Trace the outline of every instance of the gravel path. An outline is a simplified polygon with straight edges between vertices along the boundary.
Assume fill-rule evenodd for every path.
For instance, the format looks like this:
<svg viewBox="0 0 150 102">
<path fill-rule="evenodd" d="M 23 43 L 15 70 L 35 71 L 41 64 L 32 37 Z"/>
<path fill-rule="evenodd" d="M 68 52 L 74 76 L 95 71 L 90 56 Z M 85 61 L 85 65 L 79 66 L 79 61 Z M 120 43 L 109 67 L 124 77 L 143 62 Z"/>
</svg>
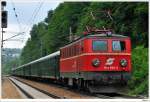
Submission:
<svg viewBox="0 0 150 102">
<path fill-rule="evenodd" d="M 5 77 L 5 78 L 2 79 L 2 98 L 5 99 L 22 99 L 22 97 L 16 88 L 9 79 Z"/>
</svg>

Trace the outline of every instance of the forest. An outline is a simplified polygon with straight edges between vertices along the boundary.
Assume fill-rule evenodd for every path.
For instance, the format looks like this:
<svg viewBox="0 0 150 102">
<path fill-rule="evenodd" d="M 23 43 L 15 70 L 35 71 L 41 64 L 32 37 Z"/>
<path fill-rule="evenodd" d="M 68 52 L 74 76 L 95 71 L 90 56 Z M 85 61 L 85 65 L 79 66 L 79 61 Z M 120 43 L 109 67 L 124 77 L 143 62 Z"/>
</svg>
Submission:
<svg viewBox="0 0 150 102">
<path fill-rule="evenodd" d="M 86 29 L 86 25 L 95 27 L 100 28 L 104 28 L 102 27 L 113 29 L 113 33 L 128 36 L 131 38 L 132 44 L 132 68 L 133 68 L 131 81 L 130 81 L 128 86 L 129 88 L 128 94 L 137 94 L 135 95 L 143 94 L 147 95 L 148 93 L 148 2 L 64 2 L 59 5 L 55 10 L 50 10 L 48 13 L 47 17 L 41 22 L 33 26 L 32 30 L 30 32 L 30 37 L 26 43 L 26 44 L 22 50 L 22 52 L 20 57 L 21 63 L 19 64 L 24 64 L 57 51 L 61 47 L 69 43 L 69 29 L 71 26 L 73 34 L 77 36 L 81 36 Z M 94 14 L 97 19 L 93 19 L 90 13 L 93 12 L 99 12 L 102 11 L 110 11 L 110 14 L 113 19 L 113 20 L 101 13 Z"/>
</svg>

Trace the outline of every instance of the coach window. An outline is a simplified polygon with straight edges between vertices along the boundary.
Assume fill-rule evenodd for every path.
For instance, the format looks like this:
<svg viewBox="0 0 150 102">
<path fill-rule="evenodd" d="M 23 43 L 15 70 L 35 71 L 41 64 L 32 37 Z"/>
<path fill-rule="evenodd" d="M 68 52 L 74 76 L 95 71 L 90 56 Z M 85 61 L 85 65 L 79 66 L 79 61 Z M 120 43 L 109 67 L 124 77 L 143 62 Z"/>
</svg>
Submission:
<svg viewBox="0 0 150 102">
<path fill-rule="evenodd" d="M 107 41 L 95 40 L 93 42 L 93 51 L 107 51 Z"/>
<path fill-rule="evenodd" d="M 125 49 L 125 41 L 113 41 L 112 44 L 112 50 L 115 51 L 124 51 Z"/>
</svg>

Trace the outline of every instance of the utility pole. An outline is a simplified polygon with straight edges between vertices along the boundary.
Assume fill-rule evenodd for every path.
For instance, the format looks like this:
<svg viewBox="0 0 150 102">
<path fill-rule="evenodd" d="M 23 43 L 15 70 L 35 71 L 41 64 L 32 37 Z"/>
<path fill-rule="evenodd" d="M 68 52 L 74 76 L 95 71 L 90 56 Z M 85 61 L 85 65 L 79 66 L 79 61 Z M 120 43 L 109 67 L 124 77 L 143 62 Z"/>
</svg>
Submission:
<svg viewBox="0 0 150 102">
<path fill-rule="evenodd" d="M 7 28 L 7 11 L 4 11 L 4 8 L 6 6 L 6 1 L 1 1 L 0 7 L 1 7 L 1 23 L 2 24 L 1 27 L 2 29 L 1 30 L 2 30 L 2 36 L 1 37 L 2 37 L 2 39 L 1 39 L 1 51 L 0 50 L 1 60 L 0 60 L 0 63 L 1 63 L 1 70 L 0 70 L 0 76 L 2 76 L 1 74 L 2 74 L 2 71 L 1 70 L 2 70 L 2 65 L 3 63 L 2 63 L 2 58 L 3 56 L 2 56 L 2 52 L 3 50 L 2 50 L 2 47 L 3 47 L 3 33 L 4 33 L 4 31 L 3 28 Z M 2 86 L 1 82 L 0 82 L 0 86 Z M 0 92 L 0 96 L 2 96 L 1 92 Z M 1 77 L 2 78 L 2 77 Z M 1 80 L 2 80 L 2 79 Z"/>
<path fill-rule="evenodd" d="M 1 41 L 2 39 L 1 44 L 1 50 L 3 47 L 3 26 L 2 28 L 2 37 Z"/>
<path fill-rule="evenodd" d="M 73 39 L 72 28 L 71 27 L 69 28 L 70 32 L 70 36 L 69 39 L 71 43 Z"/>
</svg>

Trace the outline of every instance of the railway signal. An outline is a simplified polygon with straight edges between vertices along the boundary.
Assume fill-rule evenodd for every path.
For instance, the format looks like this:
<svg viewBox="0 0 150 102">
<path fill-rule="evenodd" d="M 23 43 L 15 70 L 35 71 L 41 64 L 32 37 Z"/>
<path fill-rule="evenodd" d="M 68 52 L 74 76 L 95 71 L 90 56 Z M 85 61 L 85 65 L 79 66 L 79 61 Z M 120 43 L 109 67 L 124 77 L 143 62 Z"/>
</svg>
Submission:
<svg viewBox="0 0 150 102">
<path fill-rule="evenodd" d="M 7 28 L 7 17 L 8 19 L 7 15 L 7 11 L 2 11 L 2 12 L 1 16 L 2 14 L 1 23 L 2 24 L 1 27 L 3 28 Z"/>
<path fill-rule="evenodd" d="M 3 34 L 5 31 L 4 32 L 3 28 L 7 28 L 7 21 L 8 15 L 7 17 L 7 12 L 8 11 L 4 10 L 4 8 L 6 5 L 6 1 L 1 1 L 1 12 L 2 10 L 1 15 L 1 22 L 2 34 L 2 38 L 1 43 L 2 41 L 1 46 L 2 49 L 3 45 Z"/>
<path fill-rule="evenodd" d="M 5 9 L 4 11 L 4 7 L 6 6 L 6 1 L 1 1 L 1 11 L 2 9 L 1 16 L 1 27 L 3 28 L 7 28 L 7 21 L 8 15 L 7 17 L 8 13 Z"/>
</svg>

